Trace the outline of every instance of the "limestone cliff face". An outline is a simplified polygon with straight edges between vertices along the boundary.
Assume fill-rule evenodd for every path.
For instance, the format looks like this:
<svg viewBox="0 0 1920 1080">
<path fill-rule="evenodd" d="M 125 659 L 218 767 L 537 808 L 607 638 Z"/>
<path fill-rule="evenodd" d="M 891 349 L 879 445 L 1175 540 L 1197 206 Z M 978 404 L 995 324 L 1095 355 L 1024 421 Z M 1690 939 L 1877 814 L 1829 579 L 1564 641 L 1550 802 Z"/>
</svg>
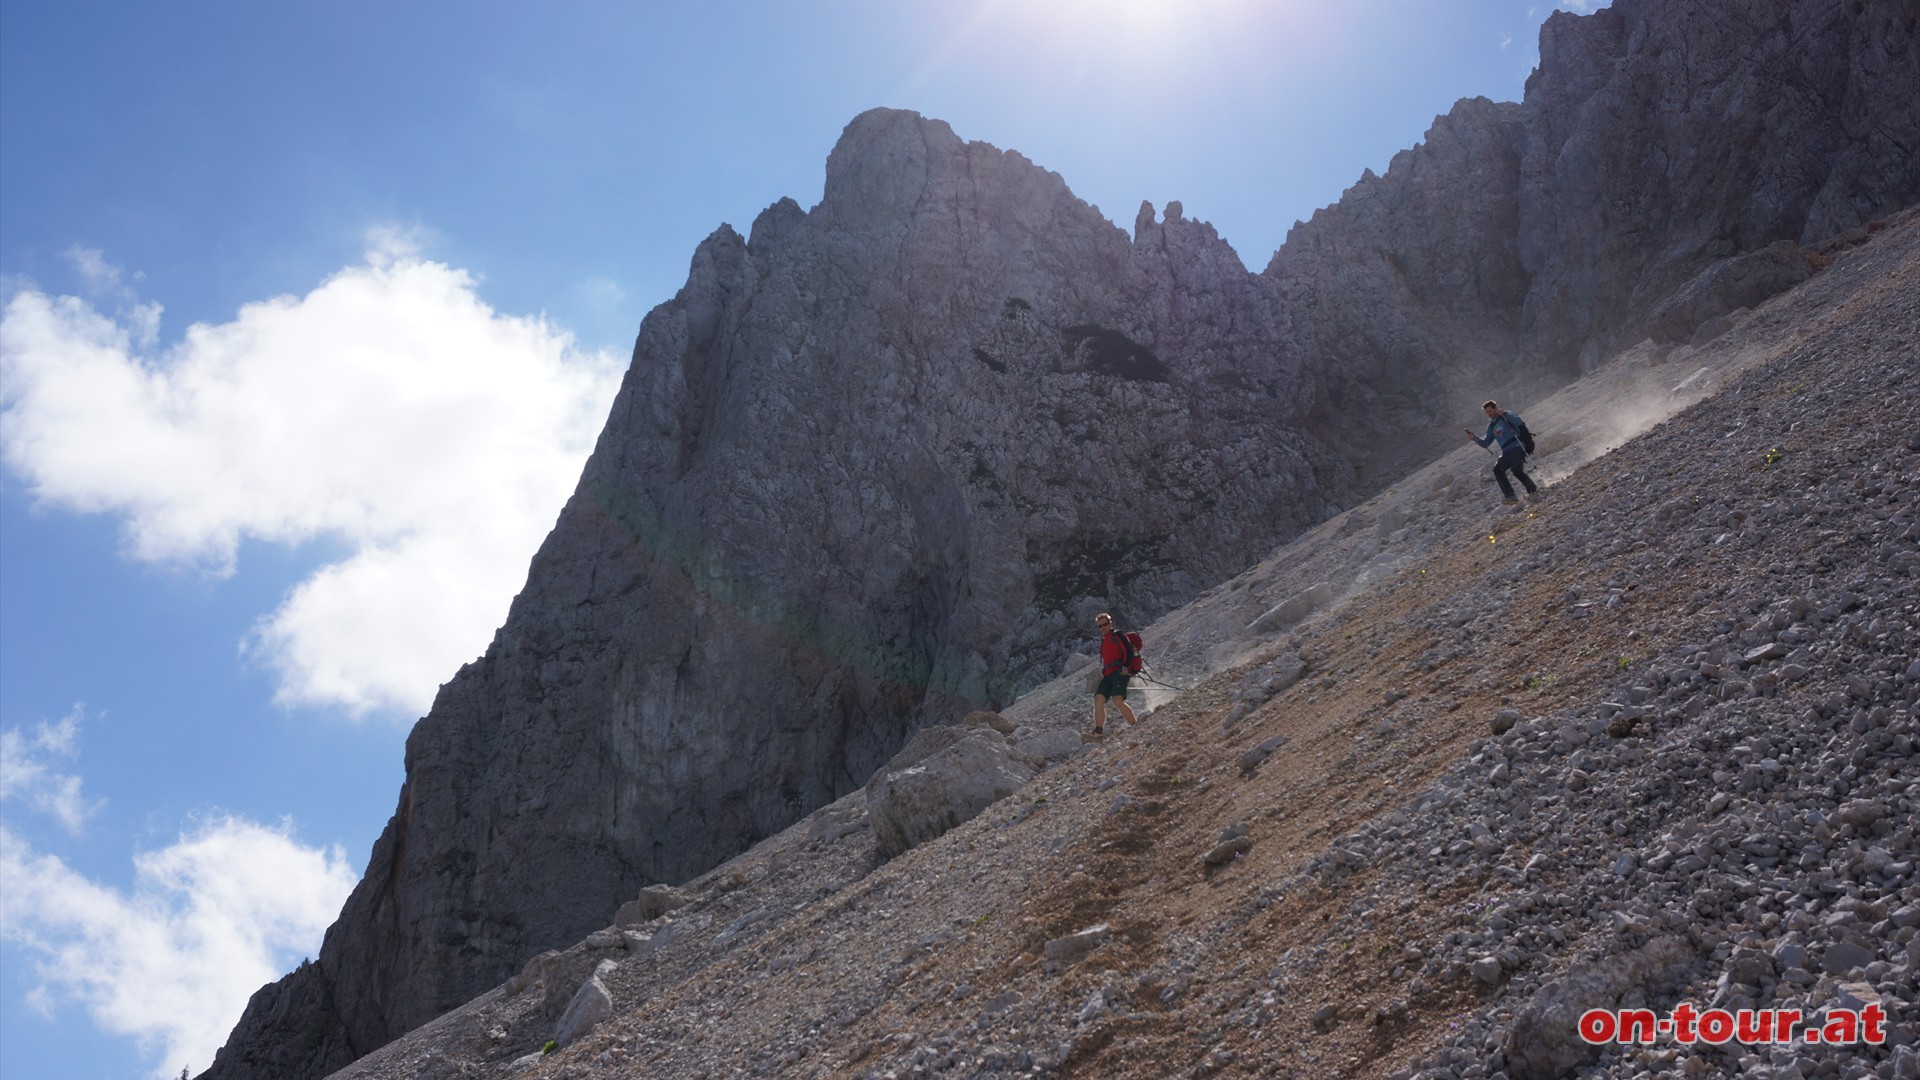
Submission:
<svg viewBox="0 0 1920 1080">
<path fill-rule="evenodd" d="M 761 214 L 746 238 L 724 226 L 698 248 L 686 288 L 647 318 L 603 437 L 489 652 L 449 682 L 411 737 L 401 806 L 319 959 L 353 1045 L 363 1052 L 502 980 L 537 950 L 599 926 L 645 882 L 682 880 L 863 782 L 918 726 L 1012 698 L 1090 640 L 1097 610 L 1140 622 L 1189 598 L 1353 496 L 1352 470 L 1302 425 L 1323 392 L 1290 348 L 1271 284 L 1249 273 L 1209 226 L 1145 211 L 1132 238 L 1071 194 L 1059 176 L 909 112 L 871 111 L 852 122 L 829 158 L 824 200 L 809 213 L 784 200 Z"/>
<path fill-rule="evenodd" d="M 371 1049 L 504 979 L 534 954 L 601 926 L 645 882 L 686 878 L 862 782 L 917 726 L 1011 698 L 1085 643 L 1098 609 L 1136 624 L 1196 596 L 1453 433 L 1438 414 L 1504 386 L 1564 378 L 1599 340 L 1634 339 L 1661 300 L 1719 258 L 1851 226 L 1915 199 L 1915 18 L 1909 3 L 1620 3 L 1584 20 L 1556 14 L 1543 29 L 1542 65 L 1521 105 L 1462 102 L 1414 149 L 1297 229 L 1263 274 L 1250 274 L 1210 226 L 1143 206 L 1130 237 L 1070 193 L 1060 176 L 910 113 L 879 110 L 855 118 L 829 156 L 823 201 L 808 212 L 786 199 L 761 213 L 746 238 L 725 225 L 699 247 L 683 291 L 647 316 L 603 437 L 488 653 L 453 677 L 411 736 L 399 806 L 315 964 L 255 998 L 211 1076 L 310 1076 Z"/>
</svg>

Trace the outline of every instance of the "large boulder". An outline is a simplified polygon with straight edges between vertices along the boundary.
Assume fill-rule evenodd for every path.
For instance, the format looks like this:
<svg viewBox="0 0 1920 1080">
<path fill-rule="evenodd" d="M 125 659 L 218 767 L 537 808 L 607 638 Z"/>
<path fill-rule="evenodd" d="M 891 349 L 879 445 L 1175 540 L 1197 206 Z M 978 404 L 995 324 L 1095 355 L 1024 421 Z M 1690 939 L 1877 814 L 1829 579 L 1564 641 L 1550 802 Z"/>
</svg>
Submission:
<svg viewBox="0 0 1920 1080">
<path fill-rule="evenodd" d="M 882 857 L 892 858 L 973 818 L 992 804 L 1018 790 L 1034 777 L 1034 769 L 999 733 L 982 727 L 938 727 L 923 730 L 869 782 L 867 789 L 868 813 Z"/>
<path fill-rule="evenodd" d="M 612 995 L 604 979 L 618 967 L 616 961 L 604 960 L 599 962 L 594 971 L 579 987 L 563 1012 L 555 1031 L 555 1043 L 562 1047 L 569 1046 L 611 1016 L 613 1009 Z"/>
<path fill-rule="evenodd" d="M 1662 936 L 1638 949 L 1577 966 L 1541 987 L 1518 1009 L 1503 1046 L 1509 1073 L 1517 1080 L 1560 1080 L 1598 1052 L 1599 1046 L 1585 1042 L 1580 1035 L 1579 1018 L 1592 1009 L 1615 1009 L 1629 990 L 1640 990 L 1648 998 L 1660 997 L 1685 975 L 1698 956 L 1682 939 Z"/>
</svg>

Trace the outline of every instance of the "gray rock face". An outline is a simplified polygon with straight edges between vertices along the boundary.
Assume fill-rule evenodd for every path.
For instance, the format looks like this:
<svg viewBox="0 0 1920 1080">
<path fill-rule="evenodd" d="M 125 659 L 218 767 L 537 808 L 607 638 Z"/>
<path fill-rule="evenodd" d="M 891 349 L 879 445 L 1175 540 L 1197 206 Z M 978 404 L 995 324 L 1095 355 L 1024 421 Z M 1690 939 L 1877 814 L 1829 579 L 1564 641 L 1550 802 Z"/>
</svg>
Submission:
<svg viewBox="0 0 1920 1080">
<path fill-rule="evenodd" d="M 1539 64 L 1519 105 L 1467 99 L 1436 121 L 1424 144 L 1396 155 L 1385 177 L 1368 174 L 1339 201 L 1294 229 L 1265 272 L 1283 286 L 1283 304 L 1305 332 L 1301 347 L 1356 367 L 1360 386 L 1382 389 L 1386 372 L 1449 384 L 1461 397 L 1350 397 L 1351 404 L 1393 410 L 1428 426 L 1475 403 L 1468 382 L 1446 376 L 1509 357 L 1527 356 L 1527 369 L 1510 369 L 1507 395 L 1557 383 L 1649 335 L 1685 342 L 1698 321 L 1763 299 L 1807 276 L 1805 253 L 1762 260 L 1702 291 L 1692 305 L 1661 306 L 1713 263 L 1787 241 L 1809 245 L 1901 209 L 1920 197 L 1920 172 L 1911 165 L 1920 130 L 1917 16 L 1910 4 L 1872 3 L 1844 10 L 1824 0 L 1739 0 L 1711 5 L 1620 0 L 1588 17 L 1556 11 L 1541 28 Z"/>
<path fill-rule="evenodd" d="M 262 1029 L 278 1033 L 278 1038 L 258 1040 L 231 1040 L 218 1054 L 209 1072 L 216 1075 L 322 1077 L 351 1063 L 361 1054 L 349 1043 L 333 1003 L 330 986 L 319 964 L 308 961 L 280 980 L 262 987 L 250 1000 L 245 1015 Z"/>
<path fill-rule="evenodd" d="M 1525 103 L 1462 102 L 1416 147 L 1297 229 L 1263 274 L 1251 274 L 1209 225 L 1143 206 L 1130 237 L 1021 155 L 958 139 L 943 123 L 884 109 L 854 119 L 829 157 L 823 201 L 809 212 L 784 199 L 758 216 L 746 238 L 724 225 L 696 250 L 686 287 L 648 316 L 600 443 L 487 654 L 455 675 L 411 735 L 398 808 L 314 966 L 254 1000 L 210 1076 L 318 1076 L 343 1052 L 361 1055 L 503 980 L 539 951 L 604 926 L 644 883 L 682 880 L 859 784 L 918 728 L 1004 703 L 1063 663 L 1100 609 L 1144 625 L 1426 454 L 1488 393 L 1553 383 L 1652 325 L 1674 334 L 1717 305 L 1759 303 L 1766 273 L 1700 278 L 1716 260 L 1854 227 L 1920 196 L 1912 4 L 1749 0 L 1733 20 L 1688 3 L 1621 1 L 1591 17 L 1552 16 Z M 302 1062 L 268 1065 L 280 1047 L 316 1047 Z M 1660 306 L 1698 280 L 1694 301 Z"/>
</svg>

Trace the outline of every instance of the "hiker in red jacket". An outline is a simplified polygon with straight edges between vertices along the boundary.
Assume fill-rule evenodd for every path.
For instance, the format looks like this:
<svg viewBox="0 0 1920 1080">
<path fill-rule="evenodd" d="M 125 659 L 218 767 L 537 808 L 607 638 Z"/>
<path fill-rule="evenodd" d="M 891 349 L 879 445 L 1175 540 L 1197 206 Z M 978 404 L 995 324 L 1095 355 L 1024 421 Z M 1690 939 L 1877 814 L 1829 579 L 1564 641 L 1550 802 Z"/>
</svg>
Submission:
<svg viewBox="0 0 1920 1080">
<path fill-rule="evenodd" d="M 1094 723 L 1092 731 L 1095 736 L 1103 735 L 1107 703 L 1110 698 L 1131 727 L 1138 719 L 1125 701 L 1130 677 L 1128 666 L 1130 649 L 1126 638 L 1114 628 L 1109 614 L 1102 613 L 1096 616 L 1096 624 L 1102 635 L 1100 650 L 1102 666 L 1102 674 L 1094 694 Z"/>
</svg>

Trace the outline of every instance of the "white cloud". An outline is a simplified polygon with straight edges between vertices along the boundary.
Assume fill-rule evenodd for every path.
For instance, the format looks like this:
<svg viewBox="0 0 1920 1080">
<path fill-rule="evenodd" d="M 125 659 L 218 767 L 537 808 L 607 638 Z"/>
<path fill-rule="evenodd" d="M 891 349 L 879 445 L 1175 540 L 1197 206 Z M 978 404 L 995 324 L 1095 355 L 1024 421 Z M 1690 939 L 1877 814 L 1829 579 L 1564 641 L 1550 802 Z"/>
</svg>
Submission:
<svg viewBox="0 0 1920 1080">
<path fill-rule="evenodd" d="M 61 256 L 77 274 L 87 295 L 97 301 L 112 303 L 116 317 L 127 324 L 134 342 L 143 348 L 150 348 L 157 340 L 162 308 L 158 303 L 142 303 L 121 268 L 110 263 L 101 250 L 73 244 Z M 137 282 L 144 276 L 136 272 L 132 277 Z"/>
<path fill-rule="evenodd" d="M 159 1058 L 153 1075 L 165 1077 L 206 1069 L 253 992 L 313 953 L 356 880 L 340 848 L 310 849 L 293 840 L 290 825 L 273 828 L 227 815 L 200 820 L 169 847 L 135 856 L 135 886 L 126 894 L 88 880 L 54 856 L 36 852 L 26 841 L 0 827 L 0 875 L 7 883 L 5 906 L 0 911 L 0 938 L 32 955 L 35 985 L 29 1000 L 47 1011 L 69 1001 L 79 1004 L 102 1031 L 139 1040 L 143 1052 Z"/>
<path fill-rule="evenodd" d="M 626 299 L 626 294 L 620 285 L 612 279 L 602 276 L 592 276 L 578 283 L 573 290 L 576 301 L 583 307 L 598 312 L 616 312 Z"/>
<path fill-rule="evenodd" d="M 1504 50 L 1510 46 L 1514 39 L 1512 34 L 1503 32 L 1498 34 L 1499 47 Z"/>
<path fill-rule="evenodd" d="M 50 758 L 75 757 L 80 724 L 85 714 L 84 706 L 77 703 L 65 717 L 53 724 L 42 721 L 29 736 L 17 727 L 0 734 L 0 802 L 17 798 L 35 811 L 51 816 L 70 832 L 78 833 L 86 821 L 102 804 L 84 797 L 79 776 L 57 772 Z"/>
<path fill-rule="evenodd" d="M 247 648 L 279 675 L 279 701 L 420 714 L 439 683 L 480 652 L 523 580 L 528 562 L 570 491 L 604 420 L 623 365 L 615 353 L 582 351 L 569 334 L 543 320 L 498 314 L 479 299 L 468 273 L 419 257 L 419 234 L 387 229 L 373 236 L 365 264 L 344 269 L 303 297 L 286 296 L 246 305 L 231 322 L 188 327 L 182 340 L 157 356 L 142 351 L 145 324 L 133 313 L 111 318 L 83 299 L 27 289 L 12 297 L 0 318 L 0 455 L 46 505 L 124 517 L 127 548 L 137 558 L 232 574 L 243 539 L 295 544 L 319 538 L 345 542 L 352 553 L 300 584 L 257 628 Z"/>
<path fill-rule="evenodd" d="M 75 244 L 62 253 L 62 257 L 80 277 L 90 295 L 131 301 L 135 297 L 122 270 L 108 261 L 102 250 Z"/>
<path fill-rule="evenodd" d="M 1597 10 L 1610 4 L 1611 0 L 1560 0 L 1561 7 L 1584 14 L 1590 14 Z"/>
</svg>

